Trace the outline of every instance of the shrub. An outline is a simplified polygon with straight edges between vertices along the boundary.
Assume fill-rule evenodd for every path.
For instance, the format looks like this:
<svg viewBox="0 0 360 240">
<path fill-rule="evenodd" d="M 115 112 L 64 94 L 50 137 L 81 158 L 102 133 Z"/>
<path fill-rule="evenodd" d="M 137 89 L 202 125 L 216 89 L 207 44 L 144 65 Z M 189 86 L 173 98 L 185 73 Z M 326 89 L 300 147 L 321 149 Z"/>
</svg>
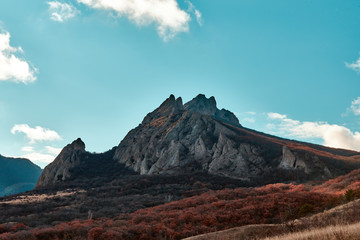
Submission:
<svg viewBox="0 0 360 240">
<path fill-rule="evenodd" d="M 299 217 L 303 217 L 309 214 L 314 213 L 314 207 L 311 205 L 307 203 L 306 203 L 304 204 L 300 207 L 300 208 L 298 213 Z"/>
</svg>

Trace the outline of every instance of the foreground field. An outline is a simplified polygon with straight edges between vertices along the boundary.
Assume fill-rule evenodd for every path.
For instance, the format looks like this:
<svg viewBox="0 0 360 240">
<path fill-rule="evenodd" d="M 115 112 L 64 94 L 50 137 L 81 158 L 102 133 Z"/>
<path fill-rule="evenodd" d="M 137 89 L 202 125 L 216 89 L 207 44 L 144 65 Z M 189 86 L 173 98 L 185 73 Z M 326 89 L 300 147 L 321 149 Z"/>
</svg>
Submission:
<svg viewBox="0 0 360 240">
<path fill-rule="evenodd" d="M 174 179 L 167 177 L 153 179 L 145 176 L 138 184 L 139 188 L 134 189 L 134 182 L 119 181 L 96 190 L 95 196 L 99 196 L 99 192 L 108 194 L 100 205 L 98 200 L 87 191 L 77 193 L 64 191 L 44 198 L 40 193 L 41 201 L 31 195 L 25 199 L 14 196 L 1 203 L 0 208 L 5 210 L 2 217 L 7 220 L 4 224 L 0 224 L 0 240 L 26 239 L 30 240 L 49 239 L 154 239 L 179 239 L 214 232 L 215 234 L 207 235 L 206 240 L 215 239 L 258 239 L 318 228 L 318 229 L 333 225 L 342 225 L 360 222 L 360 202 L 354 199 L 359 197 L 360 191 L 348 188 L 358 186 L 360 176 L 359 169 L 345 176 L 326 182 L 321 185 L 272 184 L 260 187 L 237 187 L 230 182 L 225 181 L 221 186 L 214 187 L 224 180 L 220 178 L 212 179 L 213 183 L 209 185 L 209 180 L 202 182 L 204 176 L 198 175 L 195 179 L 189 178 Z M 111 204 L 117 203 L 121 200 L 134 208 L 125 212 L 109 217 L 104 214 L 115 208 Z M 93 212 L 87 208 L 83 209 L 83 218 L 76 218 L 76 203 L 81 203 L 80 199 L 87 204 Z M 20 216 L 24 204 L 28 206 L 38 206 L 32 210 L 42 209 L 41 214 L 33 212 Z M 161 197 L 158 205 L 144 207 L 146 203 L 139 200 L 148 200 L 153 202 L 154 197 Z M 234 229 L 226 231 L 227 235 L 221 236 L 221 231 L 236 227 L 242 235 L 238 235 Z M 234 189 L 214 190 L 223 186 L 234 186 Z M 167 198 L 171 189 L 174 200 Z M 35 224 L 34 219 L 41 219 L 41 224 Z M 73 220 L 60 219 L 60 215 Z M 94 204 L 99 204 L 98 209 L 93 208 Z M 139 205 L 138 209 L 133 207 L 135 203 Z M 56 212 L 59 208 L 62 215 Z M 155 195 L 147 195 L 150 191 Z M 104 212 L 104 206 L 109 208 Z M 5 216 L 11 216 L 11 221 Z M 76 200 L 80 195 L 84 197 Z M 73 210 L 67 206 L 74 206 Z M 121 193 L 127 193 L 124 197 Z"/>
<path fill-rule="evenodd" d="M 310 240 L 320 240 L 324 239 L 328 240 L 337 239 L 337 240 L 360 239 L 360 200 L 356 200 L 343 204 L 328 210 L 312 215 L 293 220 L 279 224 L 262 224 L 248 225 L 210 233 L 194 236 L 185 239 L 188 240 L 233 240 L 237 239 L 248 240 L 286 240 L 301 240 L 305 239 Z"/>
</svg>

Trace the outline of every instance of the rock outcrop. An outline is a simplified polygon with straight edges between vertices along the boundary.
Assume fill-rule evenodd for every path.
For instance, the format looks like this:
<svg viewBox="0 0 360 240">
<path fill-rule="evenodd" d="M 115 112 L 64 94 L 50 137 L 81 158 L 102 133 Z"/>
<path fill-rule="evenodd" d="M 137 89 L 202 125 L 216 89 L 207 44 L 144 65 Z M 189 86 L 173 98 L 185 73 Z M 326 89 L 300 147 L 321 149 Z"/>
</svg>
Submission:
<svg viewBox="0 0 360 240">
<path fill-rule="evenodd" d="M 292 152 L 287 146 L 283 146 L 282 153 L 283 153 L 279 167 L 283 168 L 284 169 L 297 169 L 304 170 L 306 174 L 307 173 L 310 173 L 310 169 L 309 168 L 306 164 L 304 158 L 299 158 L 301 157 L 296 156 L 297 154 Z M 316 163 L 314 160 L 313 163 Z"/>
<path fill-rule="evenodd" d="M 233 113 L 225 109 L 218 110 L 217 106 L 216 101 L 214 97 L 213 96 L 208 99 L 203 94 L 199 94 L 199 95 L 184 105 L 184 109 L 189 111 L 196 112 L 201 114 L 210 116 L 225 123 L 231 124 L 235 126 L 241 126 L 238 119 L 237 118 Z"/>
<path fill-rule="evenodd" d="M 177 99 L 172 95 L 162 103 L 160 107 L 147 115 L 141 125 L 130 132 L 120 144 L 115 152 L 114 159 L 124 164 L 135 171 L 141 174 L 152 174 L 189 172 L 193 171 L 204 170 L 225 175 L 231 175 L 234 177 L 247 177 L 249 174 L 246 162 L 250 159 L 259 159 L 255 152 L 244 153 L 242 146 L 233 141 L 227 139 L 225 135 L 235 135 L 226 124 L 236 127 L 240 126 L 239 122 L 234 114 L 226 110 L 219 110 L 216 106 L 216 102 L 214 97 L 208 98 L 201 94 L 183 106 L 181 98 Z M 226 172 L 227 166 L 220 167 L 220 163 L 225 157 L 227 161 L 235 161 L 232 167 L 237 170 Z M 234 147 L 239 148 L 232 153 Z M 219 137 L 222 132 L 223 137 Z M 231 145 L 226 148 L 226 144 Z"/>
<path fill-rule="evenodd" d="M 85 149 L 85 145 L 83 141 L 79 138 L 70 144 L 69 144 L 63 148 L 59 155 L 57 156 L 53 162 L 46 166 L 37 183 L 36 187 L 40 187 L 42 186 L 54 184 L 58 182 L 64 181 L 70 178 L 71 174 L 70 170 L 74 168 L 80 164 L 81 160 L 86 152 Z"/>
</svg>

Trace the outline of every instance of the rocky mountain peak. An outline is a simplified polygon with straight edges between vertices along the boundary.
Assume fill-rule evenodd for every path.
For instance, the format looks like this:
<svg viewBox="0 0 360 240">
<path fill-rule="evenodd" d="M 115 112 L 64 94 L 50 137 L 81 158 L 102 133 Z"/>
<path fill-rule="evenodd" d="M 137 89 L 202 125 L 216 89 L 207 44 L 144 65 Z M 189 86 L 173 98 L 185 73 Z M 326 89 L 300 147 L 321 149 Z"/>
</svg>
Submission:
<svg viewBox="0 0 360 240">
<path fill-rule="evenodd" d="M 236 126 L 241 126 L 238 119 L 237 118 L 233 113 L 225 109 L 218 110 L 217 105 L 215 98 L 212 95 L 210 98 L 206 98 L 205 94 L 200 94 L 184 105 L 184 109 L 189 111 L 196 112 L 202 114 L 211 116 L 220 121 Z"/>
<path fill-rule="evenodd" d="M 172 93 L 159 107 L 152 112 L 147 115 L 144 119 L 142 123 L 144 124 L 148 123 L 157 118 L 163 117 L 164 116 L 168 116 L 172 114 L 174 114 L 183 110 L 184 110 L 183 102 L 181 97 L 175 99 L 175 97 Z"/>
<path fill-rule="evenodd" d="M 80 139 L 82 138 L 78 138 L 69 145 L 66 147 L 70 147 L 74 149 L 75 150 L 85 151 L 85 143 Z"/>
<path fill-rule="evenodd" d="M 172 115 L 185 111 L 194 112 L 210 116 L 216 119 L 229 124 L 236 126 L 241 126 L 236 116 L 231 112 L 227 110 L 223 109 L 219 110 L 215 99 L 212 95 L 209 99 L 203 94 L 198 95 L 190 101 L 183 105 L 182 98 L 180 97 L 176 98 L 172 93 L 159 107 L 145 117 L 142 124 L 146 124 L 151 122 L 155 119 L 166 118 Z"/>
<path fill-rule="evenodd" d="M 207 115 L 214 116 L 217 110 L 216 101 L 214 97 L 206 98 L 206 96 L 204 94 L 200 94 L 184 105 L 184 107 L 187 110 L 191 111 L 196 112 Z"/>
</svg>

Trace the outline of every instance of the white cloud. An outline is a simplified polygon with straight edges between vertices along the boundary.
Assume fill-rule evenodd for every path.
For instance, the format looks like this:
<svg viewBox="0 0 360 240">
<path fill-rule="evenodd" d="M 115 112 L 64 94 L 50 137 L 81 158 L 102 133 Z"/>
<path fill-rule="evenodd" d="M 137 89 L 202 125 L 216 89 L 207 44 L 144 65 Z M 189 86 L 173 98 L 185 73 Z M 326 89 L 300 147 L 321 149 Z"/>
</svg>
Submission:
<svg viewBox="0 0 360 240">
<path fill-rule="evenodd" d="M 347 67 L 357 72 L 360 72 L 360 57 L 356 62 L 352 63 L 345 63 L 346 67 Z"/>
<path fill-rule="evenodd" d="M 283 115 L 278 113 L 274 113 L 270 112 L 272 113 L 268 113 L 268 118 L 272 120 L 279 119 L 285 119 L 286 117 L 286 115 Z"/>
<path fill-rule="evenodd" d="M 47 165 L 52 162 L 61 151 L 63 149 L 49 146 L 45 146 L 45 148 L 40 149 L 36 149 L 32 146 L 25 146 L 21 148 L 21 151 L 26 152 L 26 153 L 20 156 L 19 157 L 28 159 L 42 168 L 43 168 Z"/>
<path fill-rule="evenodd" d="M 61 140 L 61 138 L 57 132 L 38 126 L 34 127 L 36 128 L 31 128 L 29 125 L 25 124 L 17 124 L 11 129 L 11 133 L 13 134 L 20 133 L 24 133 L 26 136 L 30 141 L 30 143 L 34 143 L 40 141 L 48 141 Z"/>
<path fill-rule="evenodd" d="M 271 130 L 278 134 L 289 135 L 287 136 L 297 137 L 301 139 L 305 139 L 318 138 L 323 140 L 323 144 L 326 146 L 337 148 L 351 149 L 352 150 L 360 151 L 360 132 L 353 132 L 344 126 L 340 126 L 335 124 L 329 124 L 326 122 L 303 122 L 291 119 L 284 115 L 277 113 L 268 113 L 268 119 L 275 121 L 277 123 L 272 123 L 268 126 L 272 128 Z"/>
<path fill-rule="evenodd" d="M 358 99 L 353 100 L 351 105 L 350 109 L 353 113 L 355 115 L 360 115 L 360 97 L 356 98 Z"/>
<path fill-rule="evenodd" d="M 48 153 L 52 154 L 57 155 L 61 152 L 62 148 L 57 148 L 49 146 L 44 147 L 47 149 Z"/>
<path fill-rule="evenodd" d="M 42 168 L 43 168 L 50 163 L 55 159 L 55 156 L 48 154 L 39 153 L 35 152 L 31 152 L 23 155 L 20 157 L 25 158 L 31 160 L 32 162 L 36 164 Z"/>
<path fill-rule="evenodd" d="M 50 19 L 51 18 L 54 21 L 63 22 L 67 20 L 76 16 L 79 12 L 74 6 L 67 3 L 62 3 L 58 1 L 57 1 L 46 2 L 49 6 L 49 11 L 51 15 Z"/>
<path fill-rule="evenodd" d="M 10 81 L 26 83 L 32 82 L 36 80 L 35 74 L 37 71 L 37 69 L 33 67 L 26 61 L 16 56 L 15 53 L 24 53 L 21 47 L 14 48 L 10 44 L 10 33 L 5 31 L 0 31 L 0 81 Z"/>
<path fill-rule="evenodd" d="M 138 25 L 148 25 L 153 23 L 156 24 L 158 33 L 165 41 L 174 37 L 177 33 L 189 31 L 189 22 L 191 18 L 188 13 L 179 8 L 179 6 L 176 0 L 77 0 L 77 2 L 84 4 L 92 8 L 113 11 L 120 17 L 124 16 Z"/>
</svg>

